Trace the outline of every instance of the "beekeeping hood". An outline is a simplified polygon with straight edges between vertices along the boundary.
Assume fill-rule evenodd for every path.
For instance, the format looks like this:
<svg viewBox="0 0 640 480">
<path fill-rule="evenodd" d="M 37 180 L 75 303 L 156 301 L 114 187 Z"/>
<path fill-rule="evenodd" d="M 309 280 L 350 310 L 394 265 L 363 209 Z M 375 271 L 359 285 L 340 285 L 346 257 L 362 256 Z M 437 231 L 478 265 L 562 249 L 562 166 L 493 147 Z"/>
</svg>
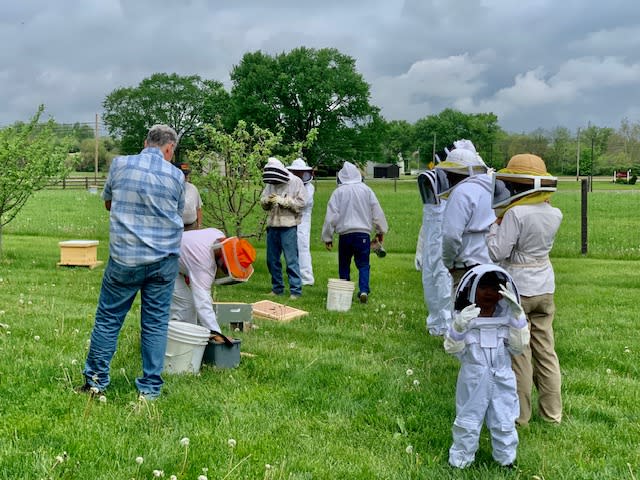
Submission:
<svg viewBox="0 0 640 480">
<path fill-rule="evenodd" d="M 547 172 L 545 163 L 540 157 L 530 154 L 518 154 L 511 158 L 506 168 L 492 174 L 492 207 L 496 212 L 496 217 L 502 217 L 507 210 L 516 205 L 541 203 L 547 201 L 557 189 L 557 178 L 552 176 Z"/>
<path fill-rule="evenodd" d="M 447 198 L 452 189 L 459 183 L 469 177 L 479 174 L 486 173 L 488 168 L 480 156 L 476 151 L 472 142 L 468 140 L 459 140 L 454 143 L 454 149 L 449 151 L 445 161 L 435 166 L 435 169 L 440 169 L 444 171 L 446 175 L 448 183 L 447 188 L 439 193 L 441 198 Z"/>
<path fill-rule="evenodd" d="M 419 190 L 423 204 L 428 205 L 430 204 L 435 205 L 440 204 L 440 199 L 439 194 L 448 189 L 448 179 L 444 170 L 440 169 L 432 169 L 419 173 L 417 180 Z"/>
<path fill-rule="evenodd" d="M 497 279 L 499 285 L 503 284 L 512 290 L 519 302 L 520 300 L 517 288 L 512 278 L 508 272 L 499 266 L 492 264 L 483 264 L 472 268 L 462 277 L 455 293 L 454 310 L 460 311 L 465 307 L 475 302 L 477 287 L 483 283 L 483 276 L 485 281 L 492 277 L 492 279 Z M 509 308 L 505 300 L 501 299 L 498 303 L 499 308 L 496 313 L 498 315 L 505 314 Z"/>
</svg>

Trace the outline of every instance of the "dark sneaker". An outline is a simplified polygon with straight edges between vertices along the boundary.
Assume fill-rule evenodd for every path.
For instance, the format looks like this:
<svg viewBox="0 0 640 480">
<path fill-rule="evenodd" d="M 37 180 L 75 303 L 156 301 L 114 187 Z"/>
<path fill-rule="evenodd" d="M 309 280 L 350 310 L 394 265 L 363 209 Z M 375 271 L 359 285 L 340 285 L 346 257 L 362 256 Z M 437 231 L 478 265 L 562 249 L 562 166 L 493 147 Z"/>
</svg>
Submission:
<svg viewBox="0 0 640 480">
<path fill-rule="evenodd" d="M 360 303 L 362 304 L 366 304 L 368 301 L 368 294 L 363 292 L 364 293 L 360 293 L 359 298 Z"/>
<path fill-rule="evenodd" d="M 90 385 L 90 384 L 86 383 L 83 385 L 75 388 L 74 391 L 77 393 L 89 394 L 92 396 L 99 396 L 104 395 L 104 391 L 103 391 L 96 387 Z"/>
<path fill-rule="evenodd" d="M 277 293 L 273 291 L 271 291 L 266 294 L 268 296 L 280 296 L 283 294 L 281 293 Z"/>
</svg>

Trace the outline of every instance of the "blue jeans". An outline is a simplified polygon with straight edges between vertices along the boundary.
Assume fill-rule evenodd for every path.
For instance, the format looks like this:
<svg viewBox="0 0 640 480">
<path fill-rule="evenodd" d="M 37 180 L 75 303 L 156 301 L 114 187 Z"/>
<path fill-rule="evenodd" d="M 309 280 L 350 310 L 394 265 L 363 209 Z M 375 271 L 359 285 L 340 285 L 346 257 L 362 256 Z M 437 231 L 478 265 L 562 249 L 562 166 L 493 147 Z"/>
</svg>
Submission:
<svg viewBox="0 0 640 480">
<path fill-rule="evenodd" d="M 362 293 L 370 294 L 369 282 L 370 278 L 370 263 L 369 259 L 370 251 L 370 236 L 366 233 L 349 233 L 339 236 L 338 252 L 339 260 L 339 278 L 345 280 L 350 280 L 350 272 L 351 258 L 353 257 L 357 269 L 359 273 L 359 294 Z"/>
<path fill-rule="evenodd" d="M 152 264 L 133 267 L 122 265 L 110 259 L 105 270 L 88 354 L 84 370 L 86 382 L 102 391 L 110 384 L 110 364 L 116 350 L 119 333 L 138 291 L 141 295 L 141 348 L 143 377 L 135 379 L 136 387 L 140 393 L 153 397 L 159 395 L 163 381 L 161 377 L 166 347 L 170 306 L 174 284 L 178 271 L 178 255 L 172 255 Z"/>
<path fill-rule="evenodd" d="M 286 264 L 286 268 L 289 284 L 290 294 L 295 295 L 301 295 L 302 291 L 302 284 L 299 267 L 298 260 L 297 227 L 267 227 L 267 263 L 268 269 L 271 275 L 272 287 L 272 291 L 277 294 L 282 294 L 284 290 L 284 284 L 282 272 L 281 255 L 284 254 Z"/>
</svg>

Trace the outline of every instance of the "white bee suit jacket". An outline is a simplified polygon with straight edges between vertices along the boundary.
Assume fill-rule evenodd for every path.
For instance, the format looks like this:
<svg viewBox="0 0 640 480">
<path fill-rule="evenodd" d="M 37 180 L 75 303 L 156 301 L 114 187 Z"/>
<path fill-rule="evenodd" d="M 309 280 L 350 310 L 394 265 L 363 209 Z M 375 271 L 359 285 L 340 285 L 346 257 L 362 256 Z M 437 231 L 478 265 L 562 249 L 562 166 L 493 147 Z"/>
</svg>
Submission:
<svg viewBox="0 0 640 480">
<path fill-rule="evenodd" d="M 418 247 L 422 274 L 422 280 L 424 296 L 424 300 L 428 310 L 428 315 L 426 320 L 427 328 L 432 335 L 444 335 L 451 321 L 452 301 L 452 279 L 442 260 L 442 221 L 446 202 L 442 200 L 441 204 L 423 204 L 423 216 L 420 234 L 421 243 Z"/>
</svg>

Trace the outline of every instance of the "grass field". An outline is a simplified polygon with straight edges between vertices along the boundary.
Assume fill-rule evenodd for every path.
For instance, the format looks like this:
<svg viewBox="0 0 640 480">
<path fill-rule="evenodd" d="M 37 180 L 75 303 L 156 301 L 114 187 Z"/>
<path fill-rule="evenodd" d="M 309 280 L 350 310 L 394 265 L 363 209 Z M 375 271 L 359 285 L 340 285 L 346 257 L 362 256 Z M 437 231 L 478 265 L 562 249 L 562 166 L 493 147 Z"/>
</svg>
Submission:
<svg viewBox="0 0 640 480">
<path fill-rule="evenodd" d="M 328 312 L 325 308 L 327 279 L 337 277 L 337 253 L 325 251 L 318 235 L 334 181 L 318 181 L 312 229 L 312 252 L 317 285 L 305 289 L 295 306 L 310 311 L 308 316 L 285 324 L 261 319 L 251 331 L 236 333 L 247 356 L 234 371 L 204 367 L 199 376 L 167 375 L 162 397 L 155 403 L 137 403 L 133 380 L 141 371 L 139 351 L 139 306 L 136 302 L 124 326 L 112 367 L 112 381 L 105 403 L 72 392 L 80 382 L 103 269 L 59 268 L 59 240 L 100 239 L 99 259 L 108 259 L 108 216 L 98 196 L 82 191 L 43 191 L 32 197 L 18 217 L 4 229 L 4 254 L 0 264 L 0 479 L 151 479 L 162 470 L 164 478 L 255 479 L 637 479 L 640 469 L 639 300 L 640 234 L 638 227 L 639 187 L 595 182 L 589 201 L 589 254 L 580 254 L 580 183 L 565 180 L 552 201 L 565 215 L 552 256 L 557 276 L 555 336 L 562 369 L 565 421 L 559 426 L 547 425 L 535 417 L 529 427 L 520 431 L 517 469 L 505 471 L 492 461 L 488 436 L 484 431 L 475 465 L 461 472 L 447 466 L 458 361 L 444 353 L 440 340 L 427 335 L 421 281 L 412 264 L 422 210 L 414 181 L 370 181 L 387 215 L 391 230 L 385 240 L 387 258 L 372 257 L 372 292 L 369 305 L 354 304 L 348 313 Z M 257 302 L 270 289 L 263 244 L 259 242 L 255 274 L 247 285 L 217 288 L 213 295 L 220 301 Z"/>
</svg>

